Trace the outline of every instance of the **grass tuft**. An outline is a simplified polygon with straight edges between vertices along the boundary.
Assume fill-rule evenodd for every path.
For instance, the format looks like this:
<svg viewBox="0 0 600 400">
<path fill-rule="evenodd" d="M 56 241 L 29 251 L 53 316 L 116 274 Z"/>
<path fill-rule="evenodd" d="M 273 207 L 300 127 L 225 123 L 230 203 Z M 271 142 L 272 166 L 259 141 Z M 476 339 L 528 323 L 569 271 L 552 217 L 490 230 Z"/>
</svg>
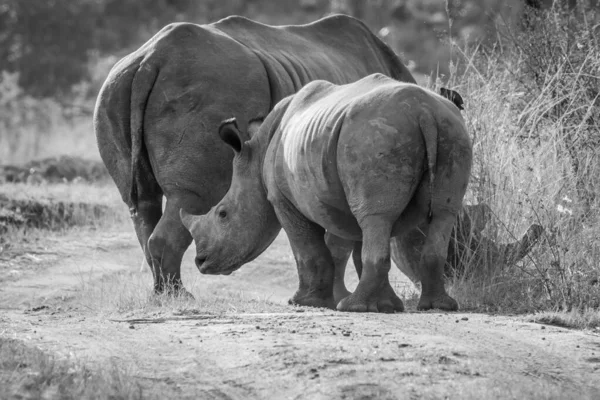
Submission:
<svg viewBox="0 0 600 400">
<path fill-rule="evenodd" d="M 157 295 L 150 288 L 149 271 L 142 272 L 123 272 L 105 277 L 99 281 L 83 282 L 76 303 L 89 310 L 99 315 L 107 316 L 122 315 L 147 315 L 182 314 L 200 312 L 207 314 L 242 313 L 290 312 L 289 306 L 275 303 L 267 296 L 262 296 L 239 290 L 231 290 L 210 286 L 199 288 L 194 281 L 186 281 L 186 287 L 194 297 L 182 296 L 174 296 L 166 294 Z"/>
<path fill-rule="evenodd" d="M 587 308 L 583 310 L 572 310 L 568 312 L 560 311 L 545 311 L 534 315 L 531 321 L 535 322 L 569 328 L 582 329 L 591 329 L 600 330 L 600 311 L 596 309 Z"/>
<path fill-rule="evenodd" d="M 34 186 L 21 183 L 6 183 L 0 185 L 0 243 L 17 243 L 27 236 L 35 236 L 37 230 L 50 230 L 57 231 L 76 226 L 99 227 L 107 227 L 123 224 L 129 221 L 127 210 L 123 205 L 114 185 L 77 183 L 68 183 Z"/>
<path fill-rule="evenodd" d="M 35 398 L 72 399 L 143 399 L 141 387 L 134 381 L 114 365 L 109 365 L 97 370 L 92 370 L 80 363 L 67 360 L 60 360 L 36 348 L 29 347 L 19 341 L 10 339 L 0 338 L 0 398 L 31 399 Z"/>
</svg>

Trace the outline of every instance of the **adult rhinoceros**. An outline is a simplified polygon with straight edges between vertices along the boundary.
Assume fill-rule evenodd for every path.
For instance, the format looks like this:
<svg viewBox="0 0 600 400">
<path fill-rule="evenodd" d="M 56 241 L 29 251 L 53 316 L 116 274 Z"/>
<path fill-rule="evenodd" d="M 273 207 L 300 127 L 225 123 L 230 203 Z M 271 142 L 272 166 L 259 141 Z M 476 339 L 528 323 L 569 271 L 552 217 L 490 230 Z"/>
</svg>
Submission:
<svg viewBox="0 0 600 400">
<path fill-rule="evenodd" d="M 196 241 L 196 263 L 202 273 L 230 273 L 261 254 L 270 244 L 283 226 L 290 241 L 299 272 L 299 288 L 293 298 L 294 302 L 305 305 L 332 307 L 346 311 L 403 311 L 402 302 L 393 292 L 388 279 L 390 264 L 390 239 L 395 236 L 413 270 L 418 272 L 423 287 L 418 308 L 455 310 L 459 307 L 444 289 L 443 275 L 450 236 L 468 184 L 472 159 L 472 145 L 462 117 L 457 107 L 445 98 L 412 84 L 402 83 L 380 74 L 374 74 L 353 83 L 339 86 L 323 81 L 312 81 L 297 93 L 281 101 L 268 116 L 252 139 L 231 120 L 225 122 L 219 132 L 222 139 L 234 149 L 233 178 L 228 194 L 205 216 L 193 216 L 182 210 L 181 219 Z M 360 280 L 355 292 L 337 302 L 334 298 L 334 259 L 323 238 L 326 231 L 355 243 L 354 254 L 362 254 L 356 264 Z"/>
<path fill-rule="evenodd" d="M 336 15 L 306 25 L 273 27 L 235 16 L 207 25 L 181 23 L 168 25 L 139 49 L 121 60 L 113 67 L 99 94 L 94 116 L 94 127 L 101 156 L 123 199 L 130 209 L 138 240 L 153 271 L 155 291 L 161 292 L 167 289 L 183 290 L 180 274 L 182 255 L 193 239 L 178 218 L 180 207 L 198 214 L 206 212 L 222 198 L 230 184 L 232 151 L 217 138 L 218 126 L 223 119 L 234 115 L 242 122 L 259 115 L 266 115 L 278 101 L 295 92 L 310 81 L 322 79 L 340 84 L 352 82 L 372 73 L 379 72 L 401 81 L 414 82 L 413 77 L 396 55 L 361 22 L 348 16 Z M 344 266 L 350 251 L 342 249 L 337 253 Z M 166 199 L 165 211 L 161 209 L 163 195 Z M 241 128 L 246 130 L 245 123 L 241 122 Z M 340 291 L 345 291 L 342 280 Z"/>
</svg>

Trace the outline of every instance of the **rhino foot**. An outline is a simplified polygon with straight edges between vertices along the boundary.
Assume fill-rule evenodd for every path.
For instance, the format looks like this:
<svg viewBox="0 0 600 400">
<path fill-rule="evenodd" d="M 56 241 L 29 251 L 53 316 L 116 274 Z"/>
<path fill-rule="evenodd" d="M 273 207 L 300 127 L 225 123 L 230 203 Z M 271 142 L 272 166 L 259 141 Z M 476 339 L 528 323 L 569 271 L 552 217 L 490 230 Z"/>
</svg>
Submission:
<svg viewBox="0 0 600 400">
<path fill-rule="evenodd" d="M 394 305 L 391 300 L 388 299 L 379 301 L 375 299 L 368 301 L 364 299 L 359 299 L 356 295 L 352 294 L 341 301 L 337 306 L 337 310 L 341 311 L 350 312 L 369 312 L 392 313 L 394 312 Z"/>
<path fill-rule="evenodd" d="M 292 298 L 288 300 L 288 304 L 293 305 L 298 305 L 312 307 L 324 308 L 335 309 L 335 304 L 333 296 L 325 297 L 327 298 L 320 297 L 314 294 L 308 293 L 309 294 L 301 293 L 299 290 Z"/>
<path fill-rule="evenodd" d="M 394 292 L 390 285 L 389 287 L 381 291 L 381 293 L 370 298 L 366 298 L 356 293 L 350 295 L 339 302 L 337 306 L 337 310 L 351 312 L 368 312 L 391 313 L 404 311 L 404 305 L 398 296 Z"/>
<path fill-rule="evenodd" d="M 351 295 L 353 293 L 349 291 L 348 291 L 344 285 L 340 285 L 338 286 L 334 285 L 334 295 L 333 293 L 335 304 L 337 304 L 343 299 Z"/>
<path fill-rule="evenodd" d="M 379 297 L 380 301 L 382 300 L 382 299 L 391 301 L 393 305 L 395 311 L 399 312 L 403 312 L 404 310 L 404 306 L 402 301 L 396 294 L 389 283 L 388 281 L 388 286 L 384 289 Z"/>
<path fill-rule="evenodd" d="M 195 300 L 194 296 L 182 286 L 167 285 L 160 289 L 154 289 L 154 294 L 158 296 L 167 296 L 180 299 Z"/>
<path fill-rule="evenodd" d="M 418 304 L 417 309 L 422 311 L 426 310 L 435 309 L 439 309 L 447 311 L 458 311 L 458 303 L 453 298 L 446 294 L 435 296 L 423 296 L 422 294 Z"/>
<path fill-rule="evenodd" d="M 188 291 L 184 288 L 180 288 L 174 295 L 176 297 L 180 299 L 187 300 L 195 300 L 194 296 Z"/>
</svg>

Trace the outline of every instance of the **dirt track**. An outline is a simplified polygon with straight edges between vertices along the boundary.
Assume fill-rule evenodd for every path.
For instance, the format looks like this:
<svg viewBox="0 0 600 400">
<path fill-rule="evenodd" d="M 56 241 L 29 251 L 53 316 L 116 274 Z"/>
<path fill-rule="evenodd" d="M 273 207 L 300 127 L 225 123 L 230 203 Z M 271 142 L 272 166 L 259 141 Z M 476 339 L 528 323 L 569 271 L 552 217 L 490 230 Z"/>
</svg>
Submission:
<svg viewBox="0 0 600 400">
<path fill-rule="evenodd" d="M 278 238 L 273 247 L 253 264 L 229 277 L 202 277 L 190 267 L 191 253 L 185 256 L 184 282 L 193 284 L 194 294 L 218 290 L 238 291 L 260 299 L 268 298 L 280 304 L 267 312 L 252 313 L 234 312 L 217 313 L 197 307 L 178 312 L 168 310 L 158 313 L 124 312 L 106 316 L 87 307 L 81 292 L 94 283 L 119 273 L 140 274 L 141 253 L 130 233 L 75 234 L 61 239 L 49 239 L 50 247 L 37 253 L 29 270 L 0 281 L 0 335 L 20 339 L 44 349 L 99 365 L 114 362 L 139 381 L 148 397 L 228 399 L 273 398 L 307 399 L 484 398 L 600 398 L 600 335 L 524 322 L 524 318 L 461 313 L 409 312 L 395 315 L 353 314 L 289 307 L 284 302 L 294 289 L 292 260 L 284 237 Z M 142 272 L 144 279 L 150 287 L 150 273 Z M 6 277 L 11 270 L 0 269 Z"/>
</svg>

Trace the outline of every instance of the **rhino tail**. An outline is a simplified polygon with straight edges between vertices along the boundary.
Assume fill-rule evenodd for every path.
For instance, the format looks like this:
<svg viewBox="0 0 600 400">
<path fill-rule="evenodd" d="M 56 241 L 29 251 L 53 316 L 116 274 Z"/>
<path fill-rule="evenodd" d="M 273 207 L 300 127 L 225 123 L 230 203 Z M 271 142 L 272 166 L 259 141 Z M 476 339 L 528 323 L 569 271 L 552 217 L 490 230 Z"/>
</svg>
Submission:
<svg viewBox="0 0 600 400">
<path fill-rule="evenodd" d="M 130 112 L 131 152 L 131 176 L 130 199 L 130 212 L 132 216 L 137 215 L 139 190 L 139 181 L 138 176 L 144 155 L 142 154 L 143 146 L 143 123 L 146 106 L 152 89 L 158 75 L 158 69 L 154 68 L 147 64 L 142 63 L 134 76 L 131 89 Z"/>
<path fill-rule="evenodd" d="M 438 141 L 438 132 L 436 120 L 430 112 L 425 112 L 419 117 L 419 122 L 422 134 L 425 142 L 427 163 L 429 178 L 429 190 L 430 194 L 428 216 L 428 222 L 431 222 L 433 214 L 433 199 L 436 164 L 437 163 Z"/>
</svg>

